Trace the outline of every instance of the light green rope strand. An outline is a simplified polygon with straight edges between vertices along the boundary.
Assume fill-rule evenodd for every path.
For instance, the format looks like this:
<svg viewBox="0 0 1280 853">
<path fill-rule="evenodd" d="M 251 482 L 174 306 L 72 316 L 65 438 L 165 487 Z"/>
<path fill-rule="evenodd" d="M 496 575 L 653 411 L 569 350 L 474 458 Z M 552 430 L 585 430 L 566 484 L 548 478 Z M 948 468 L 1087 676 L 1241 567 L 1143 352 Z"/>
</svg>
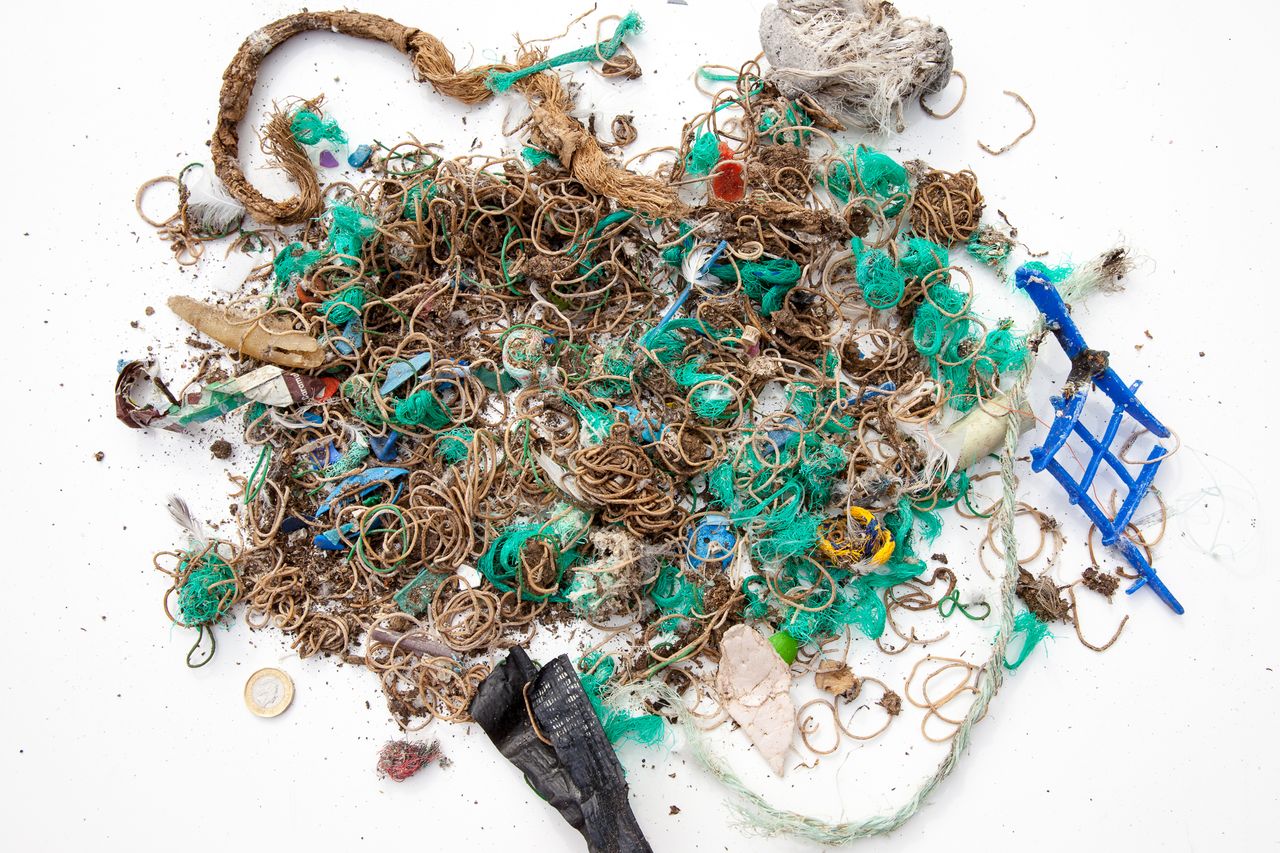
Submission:
<svg viewBox="0 0 1280 853">
<path fill-rule="evenodd" d="M 643 28 L 643 24 L 637 12 L 633 10 L 621 19 L 610 39 L 555 56 L 511 72 L 491 72 L 484 82 L 491 91 L 502 93 L 506 91 L 519 80 L 537 73 L 567 64 L 590 61 L 598 59 L 609 60 L 615 55 L 621 46 L 623 39 Z"/>
</svg>

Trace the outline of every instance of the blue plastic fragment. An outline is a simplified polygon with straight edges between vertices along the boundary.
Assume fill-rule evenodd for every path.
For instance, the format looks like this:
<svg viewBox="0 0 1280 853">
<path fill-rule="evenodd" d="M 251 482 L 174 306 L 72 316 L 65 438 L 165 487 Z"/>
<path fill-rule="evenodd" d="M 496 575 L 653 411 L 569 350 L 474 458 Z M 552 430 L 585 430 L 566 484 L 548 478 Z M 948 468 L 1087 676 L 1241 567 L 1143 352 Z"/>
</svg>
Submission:
<svg viewBox="0 0 1280 853">
<path fill-rule="evenodd" d="M 431 356 L 430 352 L 424 352 L 409 359 L 395 362 L 387 369 L 387 377 L 379 391 L 384 396 L 391 393 L 412 378 L 430 362 Z"/>
<path fill-rule="evenodd" d="M 342 355 L 351 355 L 355 352 L 354 347 L 362 346 L 363 338 L 363 328 L 361 319 L 358 315 L 346 323 L 343 328 L 341 335 L 333 339 L 335 349 Z"/>
<path fill-rule="evenodd" d="M 766 454 L 771 456 L 775 453 L 785 450 L 790 442 L 803 431 L 804 425 L 799 419 L 792 415 L 788 415 L 781 419 L 781 426 L 764 432 L 768 439 L 763 448 Z"/>
<path fill-rule="evenodd" d="M 315 535 L 312 543 L 319 549 L 329 551 L 344 551 L 350 548 L 357 534 L 357 525 L 353 523 L 346 523 L 337 528 L 327 530 Z M 371 533 L 390 529 L 390 525 L 375 519 L 366 532 Z"/>
<path fill-rule="evenodd" d="M 280 528 L 280 533 L 285 534 L 289 534 L 305 528 L 307 524 L 306 520 L 296 515 L 289 515 L 282 520 Z"/>
<path fill-rule="evenodd" d="M 354 491 L 359 490 L 360 497 L 368 494 L 382 481 L 392 481 L 409 473 L 407 469 L 392 467 L 375 467 L 345 478 L 330 490 L 324 501 L 317 510 L 316 517 L 324 516 L 336 502 L 344 502 L 355 497 Z M 358 488 L 371 484 L 367 490 Z"/>
<path fill-rule="evenodd" d="M 1155 444 L 1136 476 L 1111 448 L 1126 417 L 1138 422 L 1157 438 L 1168 438 L 1172 433 L 1135 398 L 1141 382 L 1126 385 L 1109 365 L 1092 377 L 1092 385 L 1104 392 L 1113 404 L 1113 413 L 1101 437 L 1095 436 L 1079 423 L 1088 398 L 1089 387 L 1076 391 L 1068 398 L 1052 396 L 1055 418 L 1042 445 L 1031 452 L 1033 471 L 1049 471 L 1065 490 L 1072 504 L 1078 505 L 1102 535 L 1103 544 L 1117 549 L 1140 576 L 1126 592 L 1130 594 L 1147 585 L 1176 613 L 1183 614 L 1184 608 L 1159 578 L 1141 550 L 1124 534 L 1133 514 L 1150 489 L 1158 468 L 1169 453 L 1162 444 Z M 1057 289 L 1034 265 L 1024 265 L 1016 271 L 1016 285 L 1027 293 L 1043 315 L 1066 355 L 1074 361 L 1088 348 Z M 1113 518 L 1091 497 L 1090 489 L 1103 462 L 1129 490 Z M 1080 480 L 1074 479 L 1056 457 L 1074 434 L 1092 451 Z"/>
<path fill-rule="evenodd" d="M 896 384 L 892 381 L 887 381 L 878 386 L 870 386 L 865 389 L 862 394 L 855 397 L 846 398 L 840 402 L 840 408 L 845 409 L 852 405 L 860 404 L 878 396 L 884 396 L 896 390 Z"/>
<path fill-rule="evenodd" d="M 644 442 L 652 443 L 658 441 L 665 432 L 665 425 L 654 418 L 643 418 L 636 407 L 627 405 L 614 406 L 617 411 L 624 413 L 633 427 L 639 426 L 641 430 L 641 437 Z"/>
<path fill-rule="evenodd" d="M 373 153 L 373 147 L 367 144 L 362 144 L 349 154 L 347 159 L 350 167 L 358 169 L 365 167 L 369 162 Z"/>
<path fill-rule="evenodd" d="M 731 556 L 737 541 L 737 537 L 730 527 L 728 517 L 721 515 L 709 515 L 691 531 L 689 543 L 689 563 L 694 568 L 698 568 L 707 561 L 715 561 L 721 563 L 723 567 Z"/>
<path fill-rule="evenodd" d="M 315 535 L 312 542 L 317 548 L 327 551 L 346 551 L 349 546 L 342 541 L 344 537 L 349 541 L 351 535 L 355 530 L 355 523 L 347 523 L 338 528 L 325 531 Z"/>
<path fill-rule="evenodd" d="M 380 462 L 394 462 L 398 455 L 398 443 L 399 433 L 393 430 L 385 437 L 372 436 L 368 439 L 371 452 Z"/>
</svg>

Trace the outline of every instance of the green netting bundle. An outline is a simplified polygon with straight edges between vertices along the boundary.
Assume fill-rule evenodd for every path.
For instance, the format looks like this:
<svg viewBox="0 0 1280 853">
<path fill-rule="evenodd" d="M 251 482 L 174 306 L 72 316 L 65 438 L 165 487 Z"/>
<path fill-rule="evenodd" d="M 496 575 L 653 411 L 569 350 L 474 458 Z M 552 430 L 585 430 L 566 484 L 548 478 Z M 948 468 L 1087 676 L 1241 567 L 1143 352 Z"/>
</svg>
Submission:
<svg viewBox="0 0 1280 853">
<path fill-rule="evenodd" d="M 890 532 L 895 545 L 894 555 L 890 562 L 910 560 L 916 556 L 916 546 L 922 540 L 926 544 L 930 543 L 941 533 L 942 521 L 939 512 L 922 510 L 914 506 L 910 500 L 904 497 L 900 499 L 896 507 L 885 514 L 883 521 Z"/>
<path fill-rule="evenodd" d="M 616 341 L 605 347 L 601 359 L 601 378 L 592 379 L 588 387 L 591 394 L 598 397 L 614 397 L 629 393 L 632 387 L 631 376 L 635 370 L 636 348 L 630 341 Z"/>
<path fill-rule="evenodd" d="M 700 176 L 709 174 L 719 162 L 720 156 L 719 140 L 715 133 L 707 131 L 701 131 L 697 136 L 686 158 L 686 172 L 691 175 Z"/>
<path fill-rule="evenodd" d="M 824 586 L 821 577 L 813 566 L 797 562 L 784 568 L 793 571 L 784 572 L 788 583 L 794 582 L 799 585 L 819 584 L 820 588 L 809 594 L 804 602 L 804 607 L 787 607 L 784 619 L 778 627 L 803 644 L 817 643 L 840 634 L 848 627 L 853 626 L 870 639 L 878 639 L 883 633 L 886 622 L 885 606 L 868 576 L 852 580 L 848 572 L 828 570 L 836 583 L 834 599 L 829 586 Z"/>
<path fill-rule="evenodd" d="M 934 305 L 927 302 L 918 305 L 913 323 L 912 339 L 917 350 L 927 358 L 936 360 L 936 356 L 941 350 L 945 342 L 947 324 L 948 320 Z"/>
<path fill-rule="evenodd" d="M 325 248 L 329 252 L 340 256 L 340 262 L 348 266 L 356 266 L 366 241 L 376 233 L 376 224 L 372 219 L 353 206 L 342 204 L 337 204 L 330 208 L 331 224 Z"/>
<path fill-rule="evenodd" d="M 898 267 L 904 276 L 922 280 L 931 274 L 950 266 L 949 250 L 938 244 L 921 237 L 912 237 L 907 240 L 906 249 L 899 260 Z"/>
<path fill-rule="evenodd" d="M 341 394 L 350 406 L 352 413 L 365 423 L 377 429 L 383 427 L 387 422 L 375 399 L 372 386 L 366 378 L 361 376 L 353 376 L 344 382 L 340 387 Z"/>
<path fill-rule="evenodd" d="M 744 619 L 763 619 L 768 615 L 770 608 L 767 600 L 770 593 L 767 581 L 762 575 L 751 575 L 742 581 L 741 590 L 747 602 L 742 613 Z"/>
<path fill-rule="evenodd" d="M 658 574 L 648 592 L 655 605 L 665 615 L 689 616 L 702 605 L 702 592 L 699 586 L 690 581 L 675 564 L 665 563 L 660 565 Z"/>
<path fill-rule="evenodd" d="M 680 365 L 671 371 L 671 377 L 680 388 L 695 388 L 690 397 L 690 408 L 695 416 L 711 420 L 719 419 L 726 416 L 727 412 L 735 397 L 727 377 L 721 374 L 705 373 L 699 370 L 704 359 L 697 358 Z"/>
<path fill-rule="evenodd" d="M 817 423 L 819 417 L 827 414 L 839 399 L 839 390 L 834 386 L 826 386 L 820 390 L 810 382 L 796 382 L 789 385 L 790 409 L 805 425 L 812 426 Z M 827 417 L 823 423 L 822 432 L 833 434 L 845 434 L 856 428 L 857 422 L 853 415 L 847 414 L 839 417 Z"/>
<path fill-rule="evenodd" d="M 1073 271 L 1073 267 L 1069 264 L 1055 267 L 1051 267 L 1039 261 L 1030 261 L 1022 266 L 1053 284 L 1059 284 L 1067 278 Z"/>
<path fill-rule="evenodd" d="M 799 282 L 802 272 L 800 264 L 791 259 L 771 258 L 760 261 L 740 261 L 735 265 L 726 263 L 713 265 L 708 272 L 722 281 L 731 282 L 740 281 L 746 295 L 761 303 L 761 314 L 766 318 L 782 306 L 786 294 Z"/>
<path fill-rule="evenodd" d="M 1011 253 L 1014 246 L 1013 241 L 998 232 L 990 226 L 982 226 L 974 230 L 966 242 L 966 250 L 974 259 L 998 270 L 1003 267 Z"/>
<path fill-rule="evenodd" d="M 980 326 L 966 309 L 967 296 L 944 283 L 930 285 L 927 299 L 917 307 L 912 336 L 915 347 L 925 358 L 933 376 L 948 390 L 948 405 L 961 412 L 972 409 L 980 397 L 993 392 L 1000 375 L 1020 369 L 1027 363 L 1026 339 L 1012 333 L 1012 321 L 1006 321 L 983 335 L 979 335 Z"/>
<path fill-rule="evenodd" d="M 431 388 L 423 388 L 397 403 L 392 420 L 397 424 L 403 426 L 424 426 L 431 430 L 441 430 L 452 424 L 452 414 Z"/>
<path fill-rule="evenodd" d="M 615 418 L 610 413 L 581 402 L 567 393 L 562 393 L 561 397 L 576 413 L 588 439 L 588 443 L 598 444 L 608 437 L 611 429 L 615 422 Z"/>
<path fill-rule="evenodd" d="M 196 627 L 210 624 L 222 616 L 235 600 L 236 578 L 233 570 L 225 560 L 210 549 L 203 553 L 183 560 L 179 566 L 179 573 L 186 573 L 178 592 L 178 607 L 182 622 L 186 626 Z"/>
<path fill-rule="evenodd" d="M 308 250 L 302 242 L 292 242 L 279 251 L 273 262 L 273 267 L 277 290 L 304 276 L 313 267 L 323 259 L 324 253 L 317 250 Z"/>
<path fill-rule="evenodd" d="M 994 382 L 997 375 L 1017 370 L 1024 366 L 1027 360 L 1027 343 L 1025 337 L 1015 335 L 1011 328 L 1011 323 L 1002 323 L 1000 326 L 988 332 L 975 361 L 975 369 L 981 378 L 989 382 Z"/>
<path fill-rule="evenodd" d="M 818 513 L 800 511 L 798 500 L 781 509 L 767 521 L 762 531 L 757 534 L 752 545 L 752 557 L 766 563 L 784 560 L 809 553 L 816 547 L 819 535 L 818 530 L 825 517 Z M 781 518 L 790 515 L 790 519 L 782 523 Z"/>
<path fill-rule="evenodd" d="M 290 132 L 295 141 L 302 145 L 315 145 L 326 140 L 341 145 L 349 140 L 333 118 L 324 118 L 314 111 L 307 109 L 300 109 L 293 116 L 290 123 Z"/>
<path fill-rule="evenodd" d="M 805 137 L 809 135 L 809 131 L 799 130 L 781 131 L 775 140 L 773 131 L 777 126 L 798 128 L 813 126 L 813 121 L 806 111 L 793 102 L 788 102 L 785 110 L 781 113 L 773 107 L 767 108 L 763 113 L 757 127 L 760 133 L 773 141 L 788 142 L 798 147 L 802 146 Z"/>
<path fill-rule="evenodd" d="M 856 267 L 856 278 L 867 306 L 880 310 L 887 310 L 899 304 L 905 293 L 905 281 L 902 274 L 889 256 L 881 249 L 871 249 L 864 252 L 858 257 Z"/>
<path fill-rule="evenodd" d="M 329 321 L 337 325 L 344 325 L 360 316 L 367 298 L 367 292 L 360 285 L 350 285 L 325 301 L 321 304 L 320 311 Z"/>
<path fill-rule="evenodd" d="M 847 455 L 839 446 L 822 438 L 821 436 L 810 433 L 805 435 L 802 442 L 804 450 L 800 457 L 796 475 L 803 488 L 806 505 L 811 509 L 822 509 L 829 503 L 833 486 L 838 482 L 848 463 Z"/>
<path fill-rule="evenodd" d="M 326 478 L 336 477 L 354 470 L 370 455 L 371 449 L 367 439 L 362 433 L 358 433 L 355 438 L 337 460 L 317 470 L 318 477 Z"/>
<path fill-rule="evenodd" d="M 734 474 L 731 464 L 726 461 L 719 464 L 710 470 L 706 478 L 708 491 L 711 499 L 711 503 L 723 509 L 732 509 L 736 499 L 734 485 L 735 481 Z"/>
<path fill-rule="evenodd" d="M 823 177 L 828 190 L 842 203 L 847 203 L 852 196 L 868 197 L 880 206 L 885 217 L 897 216 L 902 210 L 910 196 L 909 178 L 906 169 L 888 156 L 866 145 L 860 145 L 853 151 L 846 151 L 844 158 L 833 164 Z"/>
<path fill-rule="evenodd" d="M 594 652 L 579 661 L 580 680 L 584 691 L 603 727 L 606 737 L 614 744 L 627 740 L 650 747 L 661 742 L 665 734 L 664 720 L 661 716 L 649 714 L 637 714 L 610 704 L 612 690 L 610 683 L 616 673 L 616 664 L 613 657 Z"/>
<path fill-rule="evenodd" d="M 439 190 L 434 181 L 428 180 L 410 187 L 406 193 L 402 216 L 407 219 L 419 221 L 420 212 L 426 208 L 431 199 L 435 198 Z"/>
<path fill-rule="evenodd" d="M 440 434 L 438 446 L 441 457 L 450 465 L 467 459 L 474 434 L 474 430 L 468 427 L 458 427 L 446 431 Z"/>
<path fill-rule="evenodd" d="M 516 591 L 522 600 L 565 602 L 565 595 L 559 590 L 566 570 L 576 557 L 576 551 L 572 548 L 560 551 L 560 537 L 552 527 L 541 523 L 513 523 L 496 536 L 477 564 L 478 571 L 497 589 L 502 592 Z M 554 565 L 555 575 L 553 582 L 548 584 L 541 578 L 537 582 L 540 587 L 555 590 L 541 595 L 526 588 L 521 562 L 522 551 L 529 542 L 536 539 L 547 542 L 556 556 Z"/>
</svg>

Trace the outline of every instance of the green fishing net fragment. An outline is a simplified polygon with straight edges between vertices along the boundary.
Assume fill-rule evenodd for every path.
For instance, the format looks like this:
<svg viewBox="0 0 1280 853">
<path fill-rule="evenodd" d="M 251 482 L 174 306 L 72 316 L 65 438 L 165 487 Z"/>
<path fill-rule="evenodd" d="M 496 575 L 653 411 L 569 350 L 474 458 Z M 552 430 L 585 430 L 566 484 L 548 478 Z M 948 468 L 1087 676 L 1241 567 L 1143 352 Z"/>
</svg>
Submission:
<svg viewBox="0 0 1280 853">
<path fill-rule="evenodd" d="M 414 616 L 420 616 L 427 611 L 436 591 L 450 575 L 431 571 L 428 567 L 424 569 L 391 597 L 402 612 Z"/>
<path fill-rule="evenodd" d="M 656 745 L 665 738 L 665 725 L 662 716 L 648 714 L 637 714 L 610 704 L 612 689 L 610 682 L 615 678 L 616 664 L 613 657 L 594 652 L 581 659 L 578 665 L 582 687 L 610 742 L 615 744 L 627 740 L 646 746 Z"/>
<path fill-rule="evenodd" d="M 293 242 L 284 247 L 276 256 L 273 262 L 273 267 L 277 291 L 280 287 L 290 284 L 296 279 L 300 279 L 313 267 L 323 259 L 324 253 L 318 250 L 308 250 L 302 242 Z"/>
<path fill-rule="evenodd" d="M 524 146 L 521 152 L 521 155 L 531 167 L 535 168 L 549 161 L 552 165 L 558 166 L 559 162 L 558 158 L 550 152 L 529 146 Z"/>
<path fill-rule="evenodd" d="M 183 624 L 190 626 L 208 625 L 222 616 L 230 606 L 235 597 L 236 581 L 234 572 L 224 559 L 210 550 L 193 558 L 197 561 L 193 568 L 190 564 L 191 556 L 179 564 L 179 572 L 188 572 L 178 591 L 178 607 Z"/>
<path fill-rule="evenodd" d="M 1039 261 L 1031 261 L 1023 265 L 1023 266 L 1054 284 L 1058 284 L 1065 280 L 1073 271 L 1073 267 L 1069 264 L 1055 267 L 1050 267 Z"/>
<path fill-rule="evenodd" d="M 472 440 L 474 435 L 474 430 L 468 427 L 458 427 L 441 433 L 438 445 L 439 451 L 446 463 L 451 464 L 463 461 L 468 457 Z"/>
<path fill-rule="evenodd" d="M 797 468 L 797 479 L 803 487 L 806 505 L 811 509 L 817 510 L 825 507 L 830 500 L 832 490 L 848 464 L 847 454 L 837 445 L 814 434 L 806 434 L 803 441 L 805 449 Z"/>
<path fill-rule="evenodd" d="M 751 575 L 742 582 L 741 590 L 747 601 L 743 611 L 743 618 L 750 619 L 764 619 L 768 614 L 770 609 L 767 600 L 769 593 L 768 583 L 764 577 L 759 575 Z"/>
<path fill-rule="evenodd" d="M 417 391 L 397 404 L 392 418 L 395 423 L 404 426 L 424 426 L 431 430 L 442 430 L 452 422 L 452 414 L 430 388 Z"/>
<path fill-rule="evenodd" d="M 360 432 L 337 460 L 319 469 L 317 473 L 322 478 L 336 477 L 354 470 L 370 455 L 371 449 L 366 437 Z"/>
<path fill-rule="evenodd" d="M 425 181 L 409 188 L 405 194 L 405 201 L 402 213 L 403 217 L 417 222 L 420 217 L 420 211 L 425 210 L 430 200 L 436 197 L 439 191 L 434 181 Z"/>
<path fill-rule="evenodd" d="M 870 639 L 877 639 L 883 634 L 887 617 L 884 602 L 865 576 L 859 579 L 838 581 L 834 597 L 828 587 L 810 594 L 804 603 L 806 608 L 789 607 L 779 628 L 792 636 L 802 644 L 819 643 L 826 639 L 840 635 L 848 627 L 853 627 Z"/>
<path fill-rule="evenodd" d="M 707 473 L 707 486 L 713 503 L 723 509 L 731 509 L 735 502 L 733 469 L 729 462 L 721 462 Z"/>
<path fill-rule="evenodd" d="M 682 388 L 695 388 L 690 397 L 690 408 L 697 417 L 709 419 L 718 419 L 724 416 L 735 398 L 727 377 L 721 374 L 700 372 L 701 359 L 693 359 L 671 370 L 671 378 Z"/>
<path fill-rule="evenodd" d="M 363 377 L 354 376 L 344 382 L 340 387 L 343 397 L 350 405 L 352 413 L 365 423 L 375 428 L 381 428 L 387 422 L 375 400 L 372 387 L 368 380 Z"/>
<path fill-rule="evenodd" d="M 864 301 L 871 307 L 880 310 L 885 310 L 895 307 L 902 299 L 905 293 L 905 282 L 902 274 L 889 256 L 881 249 L 871 249 L 863 253 L 857 262 L 856 269 L 857 282 L 861 288 Z"/>
<path fill-rule="evenodd" d="M 758 534 L 752 546 L 753 556 L 763 562 L 775 562 L 807 554 L 816 547 L 819 528 L 825 517 L 819 513 L 796 512 L 784 523 L 766 524 L 764 532 Z M 800 506 L 798 502 L 793 506 Z"/>
<path fill-rule="evenodd" d="M 844 158 L 832 165 L 823 177 L 829 191 L 842 203 L 847 203 L 852 196 L 865 196 L 881 207 L 884 216 L 893 217 L 901 212 L 910 194 L 909 178 L 906 169 L 888 156 L 866 145 L 859 145 L 853 152 L 846 151 Z"/>
<path fill-rule="evenodd" d="M 607 438 L 616 419 L 610 413 L 581 402 L 569 394 L 561 394 L 561 398 L 576 412 L 588 439 L 588 443 L 599 444 Z"/>
<path fill-rule="evenodd" d="M 565 602 L 565 595 L 559 591 L 565 571 L 572 563 L 577 553 L 573 550 L 559 551 L 560 540 L 555 531 L 546 525 L 539 523 L 517 523 L 507 527 L 496 536 L 477 563 L 477 570 L 496 588 L 502 592 L 516 591 L 522 600 Z M 545 579 L 539 579 L 538 585 L 544 589 L 551 588 L 551 592 L 540 594 L 525 588 L 521 559 L 521 554 L 527 543 L 534 539 L 544 540 L 552 546 L 553 553 L 559 553 L 555 566 L 556 574 L 553 582 L 548 584 Z"/>
<path fill-rule="evenodd" d="M 293 115 L 290 125 L 290 132 L 295 141 L 302 145 L 314 145 L 326 140 L 340 145 L 348 143 L 347 137 L 334 119 L 322 117 L 314 111 L 307 109 L 300 109 Z"/>
<path fill-rule="evenodd" d="M 723 281 L 729 282 L 740 281 L 747 296 L 761 303 L 761 314 L 767 317 L 781 307 L 787 293 L 799 282 L 802 271 L 800 264 L 792 259 L 771 258 L 763 261 L 739 261 L 736 265 L 728 264 L 716 264 L 710 268 L 709 273 Z"/>
<path fill-rule="evenodd" d="M 659 568 L 659 572 L 648 592 L 655 605 L 665 615 L 689 616 L 702 605 L 702 593 L 700 588 L 686 577 L 676 565 L 664 562 Z"/>
<path fill-rule="evenodd" d="M 898 266 L 904 276 L 917 279 L 921 279 L 950 265 L 949 252 L 945 247 L 921 237 L 913 237 L 908 239 L 905 253 L 901 256 Z"/>
<path fill-rule="evenodd" d="M 998 238 L 994 229 L 990 226 L 983 226 L 974 230 L 966 242 L 966 249 L 970 256 L 982 263 L 997 269 L 1001 268 L 1011 254 L 1014 245 L 1011 240 Z"/>
<path fill-rule="evenodd" d="M 337 325 L 343 325 L 360 316 L 367 298 L 367 292 L 360 285 L 350 285 L 323 302 L 320 309 L 321 313 L 331 322 Z"/>
<path fill-rule="evenodd" d="M 715 133 L 704 131 L 698 134 L 687 156 L 686 163 L 686 170 L 688 174 L 696 176 L 708 175 L 718 163 L 720 159 L 719 140 Z"/>
<path fill-rule="evenodd" d="M 329 209 L 331 224 L 325 248 L 330 252 L 339 256 L 340 262 L 348 266 L 354 266 L 358 263 L 366 241 L 376 233 L 376 225 L 372 219 L 353 206 L 342 204 L 336 204 Z"/>
<path fill-rule="evenodd" d="M 810 135 L 808 131 L 798 129 L 781 131 L 775 137 L 774 129 L 778 127 L 790 128 L 811 127 L 814 121 L 803 109 L 793 102 L 788 102 L 786 109 L 781 113 L 774 107 L 767 108 L 763 113 L 757 127 L 758 131 L 771 141 L 790 143 L 798 147 L 802 146 L 805 136 Z"/>
</svg>

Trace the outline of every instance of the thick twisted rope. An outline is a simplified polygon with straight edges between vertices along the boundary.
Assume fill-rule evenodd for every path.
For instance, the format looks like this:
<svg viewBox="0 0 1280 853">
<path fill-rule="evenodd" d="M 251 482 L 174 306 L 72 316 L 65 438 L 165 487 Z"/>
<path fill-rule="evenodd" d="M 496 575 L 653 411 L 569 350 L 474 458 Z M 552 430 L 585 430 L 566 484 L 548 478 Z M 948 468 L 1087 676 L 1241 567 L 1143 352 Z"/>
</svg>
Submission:
<svg viewBox="0 0 1280 853">
<path fill-rule="evenodd" d="M 211 143 L 211 154 L 217 176 L 231 193 L 260 223 L 282 225 L 301 223 L 323 212 L 318 179 L 306 155 L 289 132 L 289 117 L 278 112 L 269 122 L 264 137 L 264 148 L 299 186 L 298 195 L 280 202 L 266 197 L 249 182 L 239 162 L 239 122 L 244 119 L 263 59 L 274 49 L 297 34 L 312 31 L 329 31 L 384 42 L 409 57 L 417 78 L 430 84 L 437 92 L 471 105 L 483 102 L 495 94 L 485 83 L 491 72 L 508 72 L 537 61 L 538 54 L 525 54 L 520 65 L 495 64 L 459 71 L 452 55 L 436 36 L 377 15 L 348 11 L 300 13 L 282 18 L 254 32 L 244 41 L 224 73 L 217 119 Z M 557 77 L 546 72 L 531 75 L 516 84 L 535 105 L 531 126 L 535 140 L 562 163 L 584 187 L 617 200 L 624 207 L 653 217 L 674 216 L 685 210 L 674 189 L 650 177 L 627 172 L 612 163 L 586 128 L 567 113 L 574 106 Z"/>
</svg>

